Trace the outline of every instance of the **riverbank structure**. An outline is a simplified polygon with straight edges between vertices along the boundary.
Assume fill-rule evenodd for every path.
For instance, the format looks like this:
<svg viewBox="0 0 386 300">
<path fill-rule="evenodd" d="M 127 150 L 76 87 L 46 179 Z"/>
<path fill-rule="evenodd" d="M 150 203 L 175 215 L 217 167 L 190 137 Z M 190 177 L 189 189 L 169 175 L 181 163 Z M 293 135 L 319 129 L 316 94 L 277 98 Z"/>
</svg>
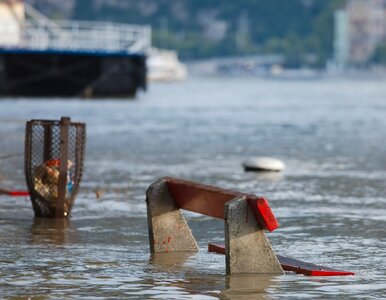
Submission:
<svg viewBox="0 0 386 300">
<path fill-rule="evenodd" d="M 146 58 L 151 46 L 151 28 L 147 26 L 140 26 L 116 23 L 73 21 L 53 21 L 42 14 L 27 3 L 19 0 L 0 0 L 0 95 L 29 96 L 65 96 L 80 97 L 133 96 L 141 89 L 146 90 Z"/>
</svg>

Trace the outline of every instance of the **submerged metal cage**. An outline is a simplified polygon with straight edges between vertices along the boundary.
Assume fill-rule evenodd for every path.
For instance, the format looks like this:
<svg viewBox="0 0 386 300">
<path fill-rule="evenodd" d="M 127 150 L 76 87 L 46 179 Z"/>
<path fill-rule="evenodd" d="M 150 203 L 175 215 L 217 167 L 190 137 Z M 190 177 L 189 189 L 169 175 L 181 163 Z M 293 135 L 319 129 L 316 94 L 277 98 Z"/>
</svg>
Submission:
<svg viewBox="0 0 386 300">
<path fill-rule="evenodd" d="M 27 122 L 26 127 L 25 152 L 25 171 L 26 179 L 34 211 L 36 217 L 63 218 L 69 215 L 71 209 L 78 191 L 83 171 L 83 166 L 85 150 L 86 132 L 86 127 L 84 123 L 77 123 L 71 122 L 70 118 L 62 117 L 60 121 L 44 120 L 32 120 Z"/>
</svg>

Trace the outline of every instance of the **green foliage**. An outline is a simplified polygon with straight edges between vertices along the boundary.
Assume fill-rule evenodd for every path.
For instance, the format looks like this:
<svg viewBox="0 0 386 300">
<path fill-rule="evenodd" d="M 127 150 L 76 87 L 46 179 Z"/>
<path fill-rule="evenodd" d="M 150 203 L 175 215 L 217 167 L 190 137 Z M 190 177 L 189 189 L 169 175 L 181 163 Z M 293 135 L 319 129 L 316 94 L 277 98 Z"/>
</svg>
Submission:
<svg viewBox="0 0 386 300">
<path fill-rule="evenodd" d="M 122 1 L 126 6 L 120 7 L 105 0 L 102 5 L 96 6 L 92 0 L 77 0 L 73 18 L 78 19 L 107 20 L 111 21 L 141 24 L 150 24 L 153 29 L 153 44 L 157 47 L 177 49 L 182 58 L 189 59 L 216 56 L 239 55 L 254 53 L 273 53 L 286 55 L 289 66 L 296 67 L 304 65 L 323 66 L 328 58 L 332 58 L 333 30 L 333 14 L 335 9 L 344 5 L 345 0 L 197 0 L 146 0 L 146 6 L 154 8 L 145 13 L 143 7 L 144 2 L 135 0 Z M 217 22 L 221 22 L 226 25 L 225 33 L 211 33 L 211 26 Z M 242 43 L 238 42 L 242 36 Z"/>
<path fill-rule="evenodd" d="M 377 64 L 381 64 L 386 65 L 386 43 L 384 44 L 382 44 L 377 47 L 372 58 L 371 62 Z"/>
</svg>

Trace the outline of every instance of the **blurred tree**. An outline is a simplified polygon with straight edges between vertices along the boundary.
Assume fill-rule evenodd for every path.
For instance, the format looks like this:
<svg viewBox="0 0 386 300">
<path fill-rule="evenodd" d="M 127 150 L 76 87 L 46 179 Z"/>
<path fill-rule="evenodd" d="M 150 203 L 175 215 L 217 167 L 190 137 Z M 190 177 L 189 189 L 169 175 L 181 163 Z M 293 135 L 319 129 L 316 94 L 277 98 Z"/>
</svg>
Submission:
<svg viewBox="0 0 386 300">
<path fill-rule="evenodd" d="M 77 0 L 73 15 L 73 19 L 109 20 L 119 22 L 142 24 L 150 24 L 153 29 L 153 46 L 176 49 L 182 58 L 189 59 L 204 57 L 266 53 L 284 54 L 287 58 L 289 67 L 297 67 L 307 65 L 318 67 L 323 67 L 328 59 L 332 57 L 333 45 L 333 15 L 335 10 L 344 4 L 346 0 L 268 0 L 147 0 L 143 2 L 134 0 L 127 0 L 120 2 L 105 0 L 96 1 L 88 0 Z"/>
<path fill-rule="evenodd" d="M 82 20 L 95 19 L 95 15 L 94 17 L 95 12 L 93 2 L 92 0 L 83 0 L 81 1 L 77 0 L 75 4 L 72 17 L 73 19 Z"/>
<path fill-rule="evenodd" d="M 376 49 L 373 55 L 371 62 L 377 64 L 382 64 L 386 65 L 386 43 L 379 45 Z"/>
</svg>

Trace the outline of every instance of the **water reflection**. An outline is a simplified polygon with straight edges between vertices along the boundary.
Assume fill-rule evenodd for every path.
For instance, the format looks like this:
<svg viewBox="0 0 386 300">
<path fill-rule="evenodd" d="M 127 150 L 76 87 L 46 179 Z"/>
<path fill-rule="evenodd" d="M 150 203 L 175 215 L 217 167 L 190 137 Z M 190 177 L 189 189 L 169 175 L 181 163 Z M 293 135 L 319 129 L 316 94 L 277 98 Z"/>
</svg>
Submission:
<svg viewBox="0 0 386 300">
<path fill-rule="evenodd" d="M 274 280 L 277 275 L 272 275 L 266 274 L 262 275 L 244 274 L 238 274 L 236 275 L 230 275 L 225 277 L 225 285 L 226 289 L 222 291 L 221 295 L 218 297 L 221 299 L 267 299 L 267 290 L 275 285 L 275 281 Z"/>
<path fill-rule="evenodd" d="M 184 265 L 188 259 L 189 259 L 197 253 L 195 252 L 172 252 L 168 253 L 152 253 L 148 262 L 157 268 L 161 268 L 162 269 L 166 267 L 168 268 L 172 267 L 173 268 L 178 268 Z"/>
<path fill-rule="evenodd" d="M 66 218 L 60 219 L 35 218 L 32 224 L 31 231 L 31 244 L 47 244 L 60 245 L 65 244 L 76 241 L 76 229 L 71 224 L 70 220 Z"/>
<path fill-rule="evenodd" d="M 181 252 L 175 252 L 171 253 L 160 253 L 152 254 L 149 263 L 156 268 L 151 270 L 151 274 L 158 274 L 156 279 L 153 277 L 145 283 L 158 287 L 155 289 L 162 293 L 163 289 L 168 289 L 170 295 L 174 293 L 180 297 L 184 295 L 190 295 L 193 297 L 198 294 L 197 291 L 206 291 L 208 300 L 214 298 L 227 299 L 267 299 L 268 290 L 274 288 L 277 283 L 276 279 L 278 275 L 273 275 L 265 274 L 261 275 L 249 274 L 239 274 L 226 276 L 214 273 L 212 269 L 208 274 L 202 269 L 191 266 L 189 260 L 197 253 Z M 200 297 L 206 298 L 202 295 Z"/>
<path fill-rule="evenodd" d="M 170 253 L 158 253 L 152 254 L 148 265 L 152 267 L 148 271 L 149 277 L 145 282 L 149 285 L 154 287 L 151 292 L 156 292 L 160 298 L 171 299 L 215 299 L 220 292 L 224 287 L 223 275 L 214 274 L 211 270 L 209 271 L 202 267 L 199 267 L 193 262 L 201 259 L 200 254 L 195 252 L 172 252 Z M 207 295 L 203 295 L 201 291 L 206 291 Z M 143 293 L 148 295 L 149 291 Z"/>
</svg>

